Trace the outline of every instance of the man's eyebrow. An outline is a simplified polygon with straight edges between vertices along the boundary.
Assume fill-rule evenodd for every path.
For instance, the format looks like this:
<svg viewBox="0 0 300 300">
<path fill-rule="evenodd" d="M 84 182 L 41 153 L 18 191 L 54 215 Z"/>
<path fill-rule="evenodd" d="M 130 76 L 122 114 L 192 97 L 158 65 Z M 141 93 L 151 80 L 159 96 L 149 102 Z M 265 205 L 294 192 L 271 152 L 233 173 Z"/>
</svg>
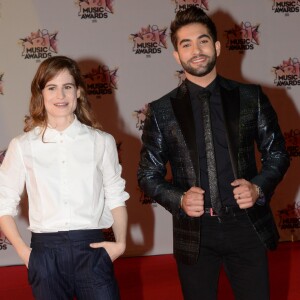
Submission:
<svg viewBox="0 0 300 300">
<path fill-rule="evenodd" d="M 205 38 L 211 39 L 211 36 L 208 34 L 203 34 L 199 36 L 198 39 Z"/>
<path fill-rule="evenodd" d="M 179 44 L 180 45 L 183 43 L 191 41 L 190 39 L 184 39 L 180 41 Z"/>
<path fill-rule="evenodd" d="M 206 34 L 203 34 L 199 36 L 198 35 L 197 39 L 207 38 L 211 39 L 210 35 Z M 184 39 L 180 41 L 179 44 L 180 45 L 183 43 L 188 42 L 192 41 L 190 40 L 192 39 Z"/>
</svg>

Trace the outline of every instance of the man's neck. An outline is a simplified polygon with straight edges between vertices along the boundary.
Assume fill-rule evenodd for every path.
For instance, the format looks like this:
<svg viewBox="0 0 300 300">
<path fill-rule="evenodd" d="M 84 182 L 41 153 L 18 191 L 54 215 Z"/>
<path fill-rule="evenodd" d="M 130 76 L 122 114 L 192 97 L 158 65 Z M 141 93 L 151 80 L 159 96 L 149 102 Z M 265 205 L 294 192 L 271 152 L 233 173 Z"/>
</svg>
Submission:
<svg viewBox="0 0 300 300">
<path fill-rule="evenodd" d="M 217 75 L 216 69 L 213 69 L 210 73 L 206 75 L 201 77 L 192 75 L 186 72 L 185 73 L 187 79 L 195 84 L 200 86 L 204 88 L 208 86 L 210 83 L 214 81 Z"/>
</svg>

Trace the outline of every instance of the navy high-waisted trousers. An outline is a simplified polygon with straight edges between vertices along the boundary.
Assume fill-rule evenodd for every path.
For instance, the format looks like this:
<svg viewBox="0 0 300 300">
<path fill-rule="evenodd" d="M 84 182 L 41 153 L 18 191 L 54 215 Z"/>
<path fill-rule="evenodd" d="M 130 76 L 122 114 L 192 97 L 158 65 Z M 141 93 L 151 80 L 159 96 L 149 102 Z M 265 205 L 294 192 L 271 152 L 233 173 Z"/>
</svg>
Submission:
<svg viewBox="0 0 300 300">
<path fill-rule="evenodd" d="M 66 231 L 51 233 L 32 233 L 31 245 L 32 251 L 30 255 L 28 269 L 28 277 L 35 299 L 40 300 L 73 300 L 74 296 L 79 300 L 114 300 L 119 299 L 119 292 L 116 280 L 114 275 L 113 264 L 108 254 L 104 248 L 93 249 L 88 245 L 93 242 L 100 242 L 104 240 L 101 230 L 82 230 Z"/>
</svg>

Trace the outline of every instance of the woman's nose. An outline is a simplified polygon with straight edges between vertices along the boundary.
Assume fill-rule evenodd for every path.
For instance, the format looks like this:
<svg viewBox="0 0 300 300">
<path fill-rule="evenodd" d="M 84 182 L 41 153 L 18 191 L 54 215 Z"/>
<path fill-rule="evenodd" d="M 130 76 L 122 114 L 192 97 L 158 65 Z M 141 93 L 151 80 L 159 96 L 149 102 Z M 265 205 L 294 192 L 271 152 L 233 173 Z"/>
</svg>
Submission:
<svg viewBox="0 0 300 300">
<path fill-rule="evenodd" d="M 65 97 L 65 94 L 63 89 L 58 89 L 57 92 L 57 98 L 62 99 Z"/>
</svg>

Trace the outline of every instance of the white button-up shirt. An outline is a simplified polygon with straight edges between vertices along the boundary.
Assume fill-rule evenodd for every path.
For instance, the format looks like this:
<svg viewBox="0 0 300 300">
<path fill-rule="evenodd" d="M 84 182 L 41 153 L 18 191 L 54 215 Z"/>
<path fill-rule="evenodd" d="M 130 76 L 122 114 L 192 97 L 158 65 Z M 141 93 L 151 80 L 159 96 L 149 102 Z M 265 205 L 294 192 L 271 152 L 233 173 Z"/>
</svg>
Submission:
<svg viewBox="0 0 300 300">
<path fill-rule="evenodd" d="M 43 142 L 40 128 L 36 128 L 13 139 L 8 148 L 6 156 L 0 169 L 0 216 L 5 215 L 17 216 L 21 195 L 26 184 L 29 204 L 29 229 L 34 232 L 53 232 L 69 230 L 107 228 L 111 226 L 113 221 L 111 210 L 124 205 L 129 196 L 124 190 L 126 182 L 121 177 L 121 167 L 119 163 L 115 140 L 110 134 L 89 127 L 81 123 L 75 118 L 72 124 L 62 132 L 50 128 L 46 130 Z"/>
</svg>

